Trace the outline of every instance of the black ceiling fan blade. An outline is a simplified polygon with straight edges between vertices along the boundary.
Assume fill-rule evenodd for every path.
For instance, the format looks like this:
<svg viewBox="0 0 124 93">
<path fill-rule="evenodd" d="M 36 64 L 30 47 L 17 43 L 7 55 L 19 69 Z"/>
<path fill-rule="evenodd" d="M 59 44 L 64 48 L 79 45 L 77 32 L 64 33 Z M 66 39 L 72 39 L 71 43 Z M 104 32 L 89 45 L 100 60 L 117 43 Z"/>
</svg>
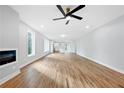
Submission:
<svg viewBox="0 0 124 93">
<path fill-rule="evenodd" d="M 84 7 L 86 6 L 84 5 L 80 5 L 74 9 L 67 14 L 66 16 L 68 16 L 72 14 L 73 13 L 74 13 L 79 10 L 83 8 Z"/>
<path fill-rule="evenodd" d="M 75 15 L 70 15 L 70 16 L 79 20 L 83 19 L 82 18 L 82 17 Z"/>
<path fill-rule="evenodd" d="M 57 20 L 65 19 L 65 17 L 61 17 L 63 18 L 57 18 L 53 19 L 54 21 Z"/>
<path fill-rule="evenodd" d="M 68 24 L 70 20 L 69 19 L 66 23 L 66 26 Z"/>
<path fill-rule="evenodd" d="M 61 6 L 62 5 L 57 5 L 57 7 L 61 12 L 65 17 L 66 15 L 64 11 Z"/>
</svg>

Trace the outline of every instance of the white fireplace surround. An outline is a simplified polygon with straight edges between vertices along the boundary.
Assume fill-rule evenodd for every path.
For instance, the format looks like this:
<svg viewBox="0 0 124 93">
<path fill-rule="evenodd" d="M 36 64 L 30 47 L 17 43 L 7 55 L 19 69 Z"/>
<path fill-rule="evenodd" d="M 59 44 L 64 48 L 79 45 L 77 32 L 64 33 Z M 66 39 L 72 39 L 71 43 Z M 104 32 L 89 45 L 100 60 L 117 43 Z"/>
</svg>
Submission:
<svg viewBox="0 0 124 93">
<path fill-rule="evenodd" d="M 18 64 L 19 60 L 18 62 L 18 49 L 13 48 L 9 49 L 11 48 L 0 48 L 0 51 L 15 50 L 16 50 L 16 61 L 14 62 L 3 65 L 0 66 L 0 85 L 4 83 L 14 77 L 20 73 L 19 67 Z M 14 70 L 16 71 L 12 73 L 7 75 L 5 73 L 7 68 L 8 70 L 11 66 L 12 69 L 16 69 L 18 70 Z"/>
</svg>

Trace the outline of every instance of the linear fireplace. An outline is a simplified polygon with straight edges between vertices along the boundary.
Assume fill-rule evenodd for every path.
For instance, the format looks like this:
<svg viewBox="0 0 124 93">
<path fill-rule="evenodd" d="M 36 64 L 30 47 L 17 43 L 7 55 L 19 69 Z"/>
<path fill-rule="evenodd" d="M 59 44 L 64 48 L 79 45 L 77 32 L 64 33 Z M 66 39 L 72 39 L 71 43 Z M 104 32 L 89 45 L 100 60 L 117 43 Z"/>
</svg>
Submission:
<svg viewBox="0 0 124 93">
<path fill-rule="evenodd" d="M 0 66 L 6 64 L 13 62 L 17 61 L 16 60 L 16 50 L 8 50 L 4 51 L 0 51 Z"/>
</svg>

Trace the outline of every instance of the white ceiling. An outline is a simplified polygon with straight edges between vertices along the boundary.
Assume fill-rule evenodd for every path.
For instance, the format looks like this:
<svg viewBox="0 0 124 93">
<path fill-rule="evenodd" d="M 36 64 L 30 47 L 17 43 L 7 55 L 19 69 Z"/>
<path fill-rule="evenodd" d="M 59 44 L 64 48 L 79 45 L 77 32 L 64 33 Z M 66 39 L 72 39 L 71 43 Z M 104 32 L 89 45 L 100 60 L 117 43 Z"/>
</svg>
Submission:
<svg viewBox="0 0 124 93">
<path fill-rule="evenodd" d="M 83 17 L 83 20 L 79 21 L 81 20 L 73 19 L 73 17 L 68 25 L 65 25 L 66 20 L 53 21 L 52 19 L 64 16 L 60 13 L 60 12 L 55 5 L 11 5 L 11 7 L 17 11 L 20 15 L 21 19 L 22 20 L 29 25 L 38 31 L 42 33 L 50 39 L 64 41 L 68 41 L 76 39 L 88 32 L 110 21 L 124 14 L 124 6 L 112 5 L 86 5 L 86 7 L 82 9 L 75 13 L 75 14 Z M 66 36 L 65 38 L 59 36 L 63 34 L 67 35 Z M 77 6 L 69 6 L 69 7 L 74 8 Z M 91 27 L 87 29 L 86 27 L 87 25 Z M 44 28 L 41 28 L 41 25 L 44 25 Z M 68 7 L 66 6 L 64 5 L 63 8 Z"/>
</svg>

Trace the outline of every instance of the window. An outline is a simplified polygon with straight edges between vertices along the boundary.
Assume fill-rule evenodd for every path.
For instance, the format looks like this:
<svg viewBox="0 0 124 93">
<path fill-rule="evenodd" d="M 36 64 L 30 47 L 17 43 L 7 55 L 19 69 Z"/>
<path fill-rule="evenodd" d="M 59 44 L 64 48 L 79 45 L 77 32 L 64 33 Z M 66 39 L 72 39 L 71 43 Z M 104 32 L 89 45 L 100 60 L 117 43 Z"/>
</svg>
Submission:
<svg viewBox="0 0 124 93">
<path fill-rule="evenodd" d="M 28 31 L 28 56 L 31 56 L 35 55 L 35 33 L 30 31 Z"/>
<path fill-rule="evenodd" d="M 50 47 L 49 44 L 50 46 L 50 41 L 48 39 L 44 39 L 44 52 L 46 52 L 50 51 Z"/>
</svg>

